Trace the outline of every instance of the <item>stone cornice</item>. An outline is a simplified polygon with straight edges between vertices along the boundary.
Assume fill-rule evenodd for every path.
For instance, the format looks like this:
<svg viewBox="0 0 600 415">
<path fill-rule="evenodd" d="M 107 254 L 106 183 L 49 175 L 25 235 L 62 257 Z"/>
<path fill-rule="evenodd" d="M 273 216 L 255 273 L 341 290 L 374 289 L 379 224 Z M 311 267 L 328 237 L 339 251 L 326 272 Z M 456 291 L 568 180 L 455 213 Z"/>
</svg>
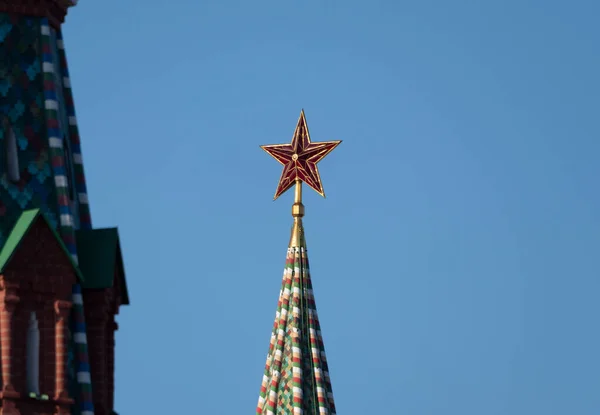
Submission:
<svg viewBox="0 0 600 415">
<path fill-rule="evenodd" d="M 0 12 L 15 14 L 19 14 L 38 17 L 46 17 L 52 26 L 58 29 L 64 21 L 69 7 L 75 4 L 72 0 L 0 0 Z"/>
</svg>

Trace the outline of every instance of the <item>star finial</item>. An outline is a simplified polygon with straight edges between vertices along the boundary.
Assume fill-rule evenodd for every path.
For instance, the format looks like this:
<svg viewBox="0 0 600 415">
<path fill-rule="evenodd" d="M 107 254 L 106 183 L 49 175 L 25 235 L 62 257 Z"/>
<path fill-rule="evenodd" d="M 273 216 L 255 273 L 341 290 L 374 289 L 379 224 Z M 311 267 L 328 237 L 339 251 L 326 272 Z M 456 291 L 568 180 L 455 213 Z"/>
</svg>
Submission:
<svg viewBox="0 0 600 415">
<path fill-rule="evenodd" d="M 316 142 L 311 142 L 304 112 L 302 109 L 291 143 L 289 144 L 265 145 L 260 147 L 284 166 L 274 198 L 275 200 L 294 185 L 297 180 L 301 180 L 325 198 L 323 187 L 317 165 L 317 163 L 325 157 L 336 147 L 342 142 L 340 141 Z"/>
</svg>

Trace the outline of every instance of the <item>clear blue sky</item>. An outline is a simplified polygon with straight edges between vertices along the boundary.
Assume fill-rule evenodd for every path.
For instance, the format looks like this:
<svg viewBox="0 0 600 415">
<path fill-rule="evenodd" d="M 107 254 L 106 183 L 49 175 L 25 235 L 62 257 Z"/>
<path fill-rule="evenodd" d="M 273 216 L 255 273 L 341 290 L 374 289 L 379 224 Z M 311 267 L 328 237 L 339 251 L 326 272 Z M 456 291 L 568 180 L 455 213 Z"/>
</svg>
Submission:
<svg viewBox="0 0 600 415">
<path fill-rule="evenodd" d="M 313 141 L 345 140 L 320 166 L 327 199 L 306 191 L 306 226 L 315 291 L 339 414 L 484 415 L 598 415 L 600 411 L 600 336 L 599 325 L 600 173 L 600 60 L 598 51 L 600 3 L 596 1 L 397 1 L 215 1 L 83 0 L 69 14 L 65 32 L 95 227 L 119 225 L 124 250 L 132 306 L 122 310 L 117 345 L 117 410 L 123 414 L 251 414 L 255 410 L 278 295 L 291 223 L 291 193 L 272 202 L 281 169 L 258 145 L 289 142 L 301 108 L 305 108 Z"/>
</svg>

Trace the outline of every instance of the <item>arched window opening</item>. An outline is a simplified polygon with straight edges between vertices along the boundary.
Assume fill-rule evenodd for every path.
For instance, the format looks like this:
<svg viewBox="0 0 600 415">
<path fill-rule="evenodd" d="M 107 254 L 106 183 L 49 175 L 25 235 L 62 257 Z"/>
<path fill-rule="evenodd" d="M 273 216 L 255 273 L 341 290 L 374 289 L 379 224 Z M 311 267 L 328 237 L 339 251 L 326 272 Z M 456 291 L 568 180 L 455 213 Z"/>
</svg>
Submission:
<svg viewBox="0 0 600 415">
<path fill-rule="evenodd" d="M 17 182 L 20 180 L 17 140 L 9 121 L 8 117 L 4 117 L 3 121 L 4 139 L 7 174 L 10 181 Z"/>
<path fill-rule="evenodd" d="M 35 312 L 31 311 L 30 315 L 27 334 L 27 341 L 26 350 L 27 354 L 26 365 L 26 378 L 28 394 L 37 396 L 40 394 L 39 381 L 39 371 L 40 349 L 40 336 L 37 318 Z"/>
</svg>

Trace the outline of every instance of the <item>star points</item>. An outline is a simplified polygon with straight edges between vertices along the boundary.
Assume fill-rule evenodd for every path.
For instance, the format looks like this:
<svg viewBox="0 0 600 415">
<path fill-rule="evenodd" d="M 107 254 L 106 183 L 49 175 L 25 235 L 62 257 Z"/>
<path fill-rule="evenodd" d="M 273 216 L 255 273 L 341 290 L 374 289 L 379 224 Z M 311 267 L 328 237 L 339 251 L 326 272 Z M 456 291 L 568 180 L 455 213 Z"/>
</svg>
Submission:
<svg viewBox="0 0 600 415">
<path fill-rule="evenodd" d="M 325 195 L 317 164 L 339 145 L 342 141 L 311 142 L 304 111 L 302 109 L 291 143 L 288 144 L 264 145 L 260 147 L 284 166 L 274 198 L 274 201 L 293 186 L 297 180 L 301 180 L 322 196 L 325 197 Z"/>
</svg>

